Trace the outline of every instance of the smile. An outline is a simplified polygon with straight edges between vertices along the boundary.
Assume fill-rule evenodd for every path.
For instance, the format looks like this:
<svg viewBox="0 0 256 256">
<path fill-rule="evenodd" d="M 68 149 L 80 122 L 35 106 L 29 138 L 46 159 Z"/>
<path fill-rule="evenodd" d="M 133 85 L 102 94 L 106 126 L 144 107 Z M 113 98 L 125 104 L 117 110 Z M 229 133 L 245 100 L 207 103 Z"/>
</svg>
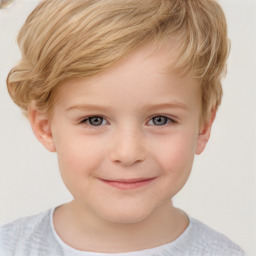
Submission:
<svg viewBox="0 0 256 256">
<path fill-rule="evenodd" d="M 102 179 L 100 180 L 106 184 L 121 190 L 131 190 L 143 187 L 150 184 L 152 182 L 157 178 L 143 178 L 141 179 L 137 179 L 119 180 L 108 180 Z"/>
</svg>

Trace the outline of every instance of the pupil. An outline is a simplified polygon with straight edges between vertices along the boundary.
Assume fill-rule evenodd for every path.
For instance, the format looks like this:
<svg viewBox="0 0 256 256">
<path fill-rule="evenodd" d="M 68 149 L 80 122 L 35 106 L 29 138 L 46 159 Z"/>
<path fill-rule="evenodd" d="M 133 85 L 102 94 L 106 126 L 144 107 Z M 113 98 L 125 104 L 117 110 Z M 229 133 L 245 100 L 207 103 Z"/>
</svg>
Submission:
<svg viewBox="0 0 256 256">
<path fill-rule="evenodd" d="M 90 124 L 94 126 L 98 126 L 102 124 L 102 118 L 100 117 L 90 117 L 89 120 Z"/>
<path fill-rule="evenodd" d="M 162 116 L 157 116 L 159 117 L 154 117 L 153 119 L 153 123 L 156 125 L 165 125 L 167 122 L 167 118 Z"/>
</svg>

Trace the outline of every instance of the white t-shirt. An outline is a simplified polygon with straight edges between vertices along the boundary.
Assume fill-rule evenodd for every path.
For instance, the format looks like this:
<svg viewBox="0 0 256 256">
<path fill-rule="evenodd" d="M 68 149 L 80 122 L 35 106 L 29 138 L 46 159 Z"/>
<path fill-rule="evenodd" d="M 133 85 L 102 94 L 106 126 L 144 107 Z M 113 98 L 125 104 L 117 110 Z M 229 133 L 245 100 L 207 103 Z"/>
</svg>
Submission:
<svg viewBox="0 0 256 256">
<path fill-rule="evenodd" d="M 0 227 L 0 256 L 199 256 L 203 255 L 210 256 L 244 256 L 245 254 L 241 248 L 232 242 L 225 236 L 213 230 L 199 221 L 192 218 L 191 217 L 189 225 L 182 235 L 172 242 L 161 246 L 144 250 L 124 253 L 118 253 L 114 254 L 79 251 L 69 246 L 63 242 L 54 230 L 53 221 L 53 209 L 47 211 L 34 216 L 27 217 L 19 219 L 13 222 Z"/>
</svg>

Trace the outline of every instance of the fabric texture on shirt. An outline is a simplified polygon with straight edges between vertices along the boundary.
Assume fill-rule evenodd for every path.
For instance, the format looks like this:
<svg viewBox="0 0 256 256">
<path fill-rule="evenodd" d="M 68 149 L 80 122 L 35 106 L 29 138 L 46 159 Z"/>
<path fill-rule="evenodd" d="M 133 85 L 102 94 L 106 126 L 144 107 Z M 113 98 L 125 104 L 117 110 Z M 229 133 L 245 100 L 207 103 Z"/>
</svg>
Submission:
<svg viewBox="0 0 256 256">
<path fill-rule="evenodd" d="M 173 242 L 157 247 L 139 251 L 120 253 L 102 253 L 78 251 L 78 250 L 72 248 L 63 242 L 54 230 L 53 221 L 53 209 L 47 211 L 36 215 L 19 219 L 11 223 L 3 225 L 0 229 L 0 256 L 232 256 L 245 256 L 245 254 L 241 248 L 226 237 L 218 232 L 215 231 L 201 222 L 193 218 L 190 218 L 190 223 L 186 230 Z"/>
</svg>

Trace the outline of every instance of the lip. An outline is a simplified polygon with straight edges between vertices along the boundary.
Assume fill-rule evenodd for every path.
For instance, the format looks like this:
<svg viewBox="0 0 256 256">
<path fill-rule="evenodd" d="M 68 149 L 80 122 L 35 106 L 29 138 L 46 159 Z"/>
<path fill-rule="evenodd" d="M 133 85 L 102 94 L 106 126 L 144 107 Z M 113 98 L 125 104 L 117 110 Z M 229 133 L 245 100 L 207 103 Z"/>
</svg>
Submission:
<svg viewBox="0 0 256 256">
<path fill-rule="evenodd" d="M 141 178 L 137 179 L 128 179 L 112 180 L 100 179 L 102 182 L 115 188 L 122 190 L 132 190 L 147 186 L 148 185 L 153 182 L 156 178 Z"/>
</svg>

